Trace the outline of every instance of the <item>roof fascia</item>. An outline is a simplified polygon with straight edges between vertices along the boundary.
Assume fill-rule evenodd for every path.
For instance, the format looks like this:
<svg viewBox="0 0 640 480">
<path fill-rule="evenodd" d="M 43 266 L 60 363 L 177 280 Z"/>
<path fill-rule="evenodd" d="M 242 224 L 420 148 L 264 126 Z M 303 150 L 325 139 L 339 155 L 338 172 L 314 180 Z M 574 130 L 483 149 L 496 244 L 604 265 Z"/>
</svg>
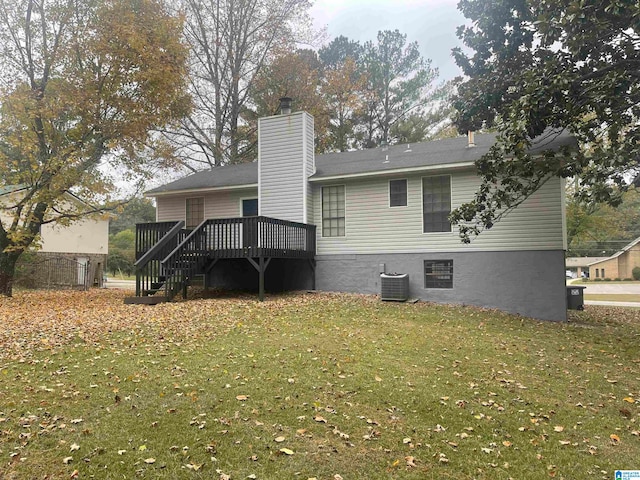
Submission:
<svg viewBox="0 0 640 480">
<path fill-rule="evenodd" d="M 408 173 L 415 173 L 439 170 L 456 170 L 469 168 L 474 166 L 476 162 L 461 162 L 459 163 L 443 164 L 415 167 L 410 167 L 377 171 L 355 173 L 351 174 L 346 174 L 326 176 L 312 177 L 308 178 L 310 182 L 320 182 L 337 180 L 355 178 L 386 176 Z"/>
<path fill-rule="evenodd" d="M 258 188 L 257 182 L 252 184 L 234 185 L 230 186 L 210 187 L 206 187 L 194 189 L 170 190 L 172 191 L 157 192 L 153 193 L 147 192 L 144 193 L 144 196 L 149 198 L 172 195 L 181 194 L 191 194 L 213 192 L 221 191 L 238 190 L 254 188 Z"/>
</svg>

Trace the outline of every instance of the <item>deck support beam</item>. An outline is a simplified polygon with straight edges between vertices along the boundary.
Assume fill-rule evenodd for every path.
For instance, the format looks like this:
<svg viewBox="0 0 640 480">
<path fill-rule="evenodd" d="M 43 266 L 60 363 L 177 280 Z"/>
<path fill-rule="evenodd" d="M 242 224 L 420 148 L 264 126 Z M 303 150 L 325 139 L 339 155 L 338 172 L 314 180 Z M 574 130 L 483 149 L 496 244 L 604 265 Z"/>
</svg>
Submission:
<svg viewBox="0 0 640 480">
<path fill-rule="evenodd" d="M 264 301 L 264 274 L 271 260 L 271 257 L 267 258 L 260 256 L 257 263 L 252 257 L 246 257 L 248 261 L 252 264 L 259 274 L 259 301 Z"/>
</svg>

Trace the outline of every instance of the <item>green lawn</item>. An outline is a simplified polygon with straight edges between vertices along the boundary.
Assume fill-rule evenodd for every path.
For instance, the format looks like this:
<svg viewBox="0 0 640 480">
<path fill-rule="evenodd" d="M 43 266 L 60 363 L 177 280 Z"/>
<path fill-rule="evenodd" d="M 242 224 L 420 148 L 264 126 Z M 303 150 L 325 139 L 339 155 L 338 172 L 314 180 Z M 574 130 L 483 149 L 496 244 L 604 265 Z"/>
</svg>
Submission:
<svg viewBox="0 0 640 480">
<path fill-rule="evenodd" d="M 540 322 L 487 310 L 442 305 L 382 303 L 373 297 L 352 295 L 300 294 L 271 297 L 259 304 L 253 296 L 188 301 L 154 306 L 123 305 L 124 292 L 97 290 L 86 292 L 19 292 L 13 299 L 0 299 L 0 473 L 0 479 L 136 478 L 197 479 L 470 479 L 612 479 L 615 469 L 640 469 L 640 314 L 637 310 L 587 306 L 585 312 L 572 312 L 569 323 Z"/>
<path fill-rule="evenodd" d="M 588 294 L 584 293 L 584 300 L 610 301 L 617 302 L 640 302 L 640 295 L 632 294 Z"/>
</svg>

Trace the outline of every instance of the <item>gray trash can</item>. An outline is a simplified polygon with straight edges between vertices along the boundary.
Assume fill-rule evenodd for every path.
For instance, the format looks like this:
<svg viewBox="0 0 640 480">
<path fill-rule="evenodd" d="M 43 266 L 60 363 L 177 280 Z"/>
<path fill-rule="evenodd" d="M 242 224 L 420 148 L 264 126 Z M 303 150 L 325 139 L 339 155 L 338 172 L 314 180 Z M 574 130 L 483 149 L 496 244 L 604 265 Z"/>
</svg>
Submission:
<svg viewBox="0 0 640 480">
<path fill-rule="evenodd" d="M 583 293 L 586 286 L 575 286 L 571 285 L 566 287 L 567 305 L 567 309 L 580 310 L 584 310 L 584 297 Z"/>
</svg>

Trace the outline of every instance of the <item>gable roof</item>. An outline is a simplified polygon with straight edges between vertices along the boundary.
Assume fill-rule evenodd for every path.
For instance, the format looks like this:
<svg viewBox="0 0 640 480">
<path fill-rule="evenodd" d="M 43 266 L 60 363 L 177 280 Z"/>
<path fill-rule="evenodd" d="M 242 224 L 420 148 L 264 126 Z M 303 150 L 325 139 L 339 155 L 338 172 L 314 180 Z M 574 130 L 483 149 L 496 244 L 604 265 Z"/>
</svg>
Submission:
<svg viewBox="0 0 640 480">
<path fill-rule="evenodd" d="M 602 258 L 598 260 L 588 264 L 588 266 L 592 266 L 602 262 L 614 259 L 618 257 L 631 249 L 639 243 L 640 243 L 640 237 L 639 237 L 632 241 L 620 250 L 615 253 L 609 257 Z"/>
<path fill-rule="evenodd" d="M 412 144 L 405 144 L 355 151 L 324 154 L 315 156 L 316 172 L 309 178 L 311 182 L 353 177 L 377 175 L 387 175 L 395 173 L 430 170 L 440 168 L 461 168 L 473 166 L 474 162 L 487 153 L 496 140 L 497 133 L 475 134 L 475 146 L 469 148 L 466 136 Z M 152 196 L 196 190 L 207 190 L 258 187 L 258 166 L 257 162 L 223 166 L 195 173 L 146 192 L 147 196 Z M 556 150 L 563 146 L 571 146 L 576 144 L 575 138 L 565 131 L 551 130 L 534 140 L 530 153 L 535 154 L 550 149 Z"/>
</svg>

